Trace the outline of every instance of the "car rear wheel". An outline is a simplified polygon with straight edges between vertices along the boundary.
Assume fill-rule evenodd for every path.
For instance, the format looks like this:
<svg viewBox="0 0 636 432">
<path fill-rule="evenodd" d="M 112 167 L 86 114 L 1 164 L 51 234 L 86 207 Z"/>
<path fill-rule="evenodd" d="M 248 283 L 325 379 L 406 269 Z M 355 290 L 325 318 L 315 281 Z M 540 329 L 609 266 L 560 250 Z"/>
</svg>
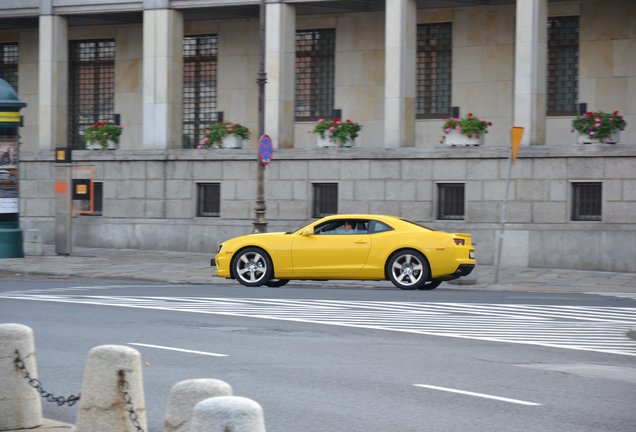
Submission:
<svg viewBox="0 0 636 432">
<path fill-rule="evenodd" d="M 287 279 L 271 279 L 263 284 L 267 285 L 265 286 L 272 287 L 281 287 L 287 284 L 290 281 Z"/>
<path fill-rule="evenodd" d="M 264 251 L 258 248 L 250 247 L 240 251 L 234 258 L 232 266 L 234 275 L 240 284 L 249 287 L 255 287 L 263 285 L 270 280 L 273 274 L 273 266 L 269 257 Z"/>
<path fill-rule="evenodd" d="M 424 256 L 419 252 L 415 250 L 404 250 L 396 252 L 390 259 L 388 265 L 388 273 L 390 281 L 398 288 L 404 290 L 427 289 L 423 288 L 428 280 L 429 274 L 428 264 Z"/>
<path fill-rule="evenodd" d="M 440 280 L 432 280 L 434 281 L 429 281 L 425 282 L 423 286 L 417 289 L 422 290 L 431 290 L 436 288 L 443 282 Z"/>
</svg>

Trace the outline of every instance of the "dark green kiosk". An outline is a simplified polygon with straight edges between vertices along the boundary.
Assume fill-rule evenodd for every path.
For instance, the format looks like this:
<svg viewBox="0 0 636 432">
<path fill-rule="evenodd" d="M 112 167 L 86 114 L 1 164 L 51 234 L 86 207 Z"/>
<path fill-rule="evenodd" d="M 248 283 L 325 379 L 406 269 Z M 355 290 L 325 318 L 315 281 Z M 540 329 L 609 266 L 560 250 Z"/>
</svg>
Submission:
<svg viewBox="0 0 636 432">
<path fill-rule="evenodd" d="M 23 237 L 19 222 L 19 186 L 18 159 L 19 148 L 18 129 L 21 125 L 20 109 L 26 106 L 26 103 L 19 101 L 16 92 L 9 83 L 0 78 L 0 258 L 24 258 Z"/>
</svg>

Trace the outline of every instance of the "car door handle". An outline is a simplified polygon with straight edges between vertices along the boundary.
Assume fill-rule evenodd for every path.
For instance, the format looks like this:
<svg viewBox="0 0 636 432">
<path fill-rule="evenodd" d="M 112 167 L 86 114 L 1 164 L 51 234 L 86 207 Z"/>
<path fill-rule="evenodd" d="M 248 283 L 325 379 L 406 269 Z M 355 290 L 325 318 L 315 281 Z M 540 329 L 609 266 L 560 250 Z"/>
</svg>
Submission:
<svg viewBox="0 0 636 432">
<path fill-rule="evenodd" d="M 366 244 L 369 242 L 362 240 L 357 240 L 359 241 L 354 241 L 355 244 Z"/>
</svg>

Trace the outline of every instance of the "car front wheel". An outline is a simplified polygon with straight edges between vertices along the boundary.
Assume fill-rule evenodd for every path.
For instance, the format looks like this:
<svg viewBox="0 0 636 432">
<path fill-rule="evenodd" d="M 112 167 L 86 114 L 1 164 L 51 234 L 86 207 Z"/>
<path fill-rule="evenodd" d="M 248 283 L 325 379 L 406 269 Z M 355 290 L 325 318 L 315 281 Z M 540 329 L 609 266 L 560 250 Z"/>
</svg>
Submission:
<svg viewBox="0 0 636 432">
<path fill-rule="evenodd" d="M 413 250 L 403 250 L 394 254 L 389 261 L 388 266 L 388 273 L 390 281 L 398 288 L 404 290 L 427 289 L 425 286 L 428 280 L 429 274 L 428 264 L 425 258 L 420 252 Z"/>
<path fill-rule="evenodd" d="M 256 287 L 264 284 L 271 279 L 273 272 L 273 266 L 269 257 L 264 251 L 258 248 L 250 247 L 239 252 L 233 260 L 232 268 L 235 276 L 239 283 L 248 287 Z"/>
</svg>

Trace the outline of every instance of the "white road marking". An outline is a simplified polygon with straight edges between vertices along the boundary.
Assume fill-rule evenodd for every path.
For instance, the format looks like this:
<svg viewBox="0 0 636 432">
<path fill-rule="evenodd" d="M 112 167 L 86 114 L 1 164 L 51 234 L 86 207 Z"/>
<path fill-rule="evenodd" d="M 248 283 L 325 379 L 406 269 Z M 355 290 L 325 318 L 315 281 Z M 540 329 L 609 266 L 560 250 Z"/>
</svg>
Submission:
<svg viewBox="0 0 636 432">
<path fill-rule="evenodd" d="M 523 405 L 532 406 L 541 406 L 542 404 L 520 400 L 502 397 L 478 393 L 455 389 L 423 384 L 414 384 L 414 386 L 419 387 L 461 394 L 478 397 L 497 400 L 512 403 Z"/>
<path fill-rule="evenodd" d="M 127 345 L 139 346 L 167 350 L 181 352 L 195 354 L 211 356 L 218 357 L 228 357 L 228 355 L 224 354 L 206 352 L 202 351 L 184 349 L 164 346 L 140 343 L 135 343 L 131 342 Z"/>
<path fill-rule="evenodd" d="M 612 307 L 512 304 L 407 302 L 238 298 L 178 297 L 150 296 L 113 296 L 85 295 L 73 293 L 53 294 L 49 291 L 45 294 L 19 292 L 0 293 L 0 298 L 53 302 L 72 303 L 204 314 L 212 314 L 360 328 L 416 334 L 538 346 L 632 356 L 636 357 L 636 342 L 626 336 L 627 331 L 636 325 L 636 307 Z"/>
</svg>

